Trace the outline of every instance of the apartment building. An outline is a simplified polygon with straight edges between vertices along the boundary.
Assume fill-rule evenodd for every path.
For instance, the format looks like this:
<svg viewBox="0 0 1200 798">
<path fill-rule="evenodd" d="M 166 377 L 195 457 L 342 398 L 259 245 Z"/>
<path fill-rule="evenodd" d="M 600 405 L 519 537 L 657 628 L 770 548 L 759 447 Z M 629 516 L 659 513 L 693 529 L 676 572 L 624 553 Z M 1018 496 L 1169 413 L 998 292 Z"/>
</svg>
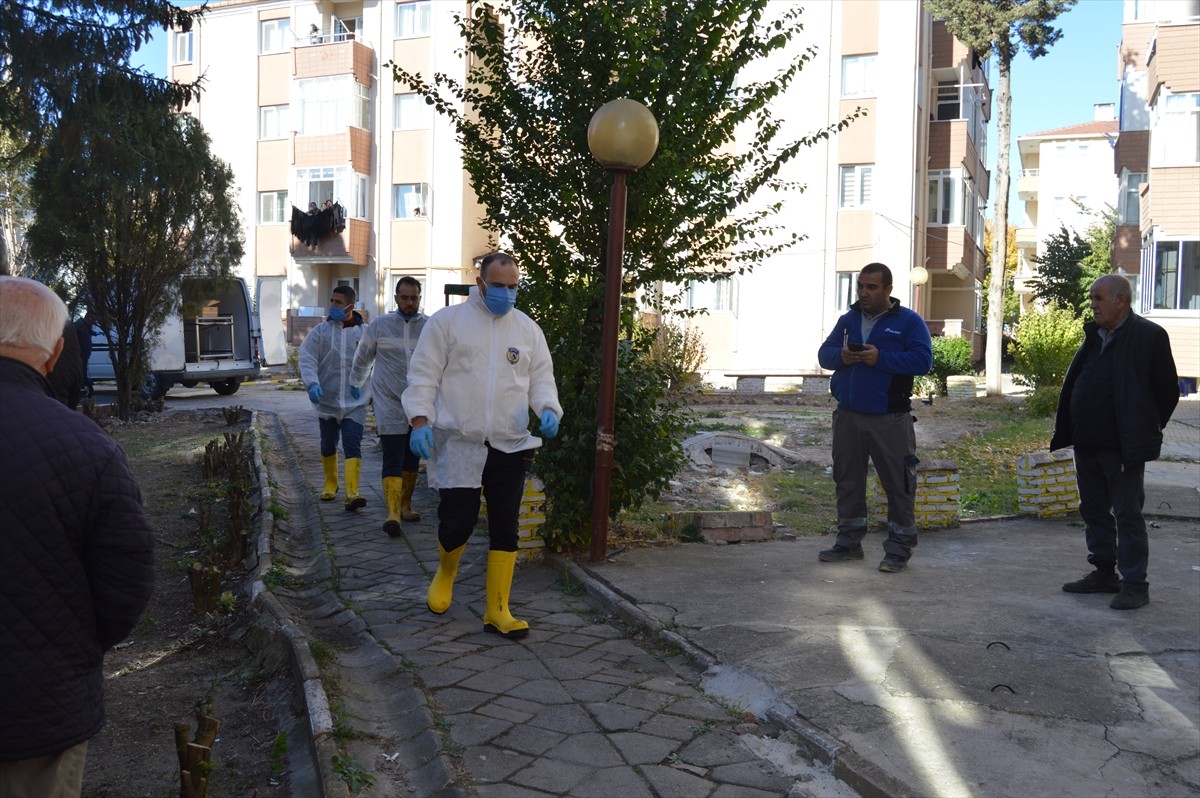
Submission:
<svg viewBox="0 0 1200 798">
<path fill-rule="evenodd" d="M 239 274 L 259 287 L 260 312 L 269 344 L 282 348 L 285 339 L 293 343 L 319 318 L 334 285 L 354 286 L 369 317 L 391 310 L 396 279 L 409 274 L 421 281 L 428 311 L 443 306 L 445 285 L 465 282 L 475 261 L 489 250 L 487 238 L 476 222 L 483 214 L 467 183 L 453 129 L 414 94 L 405 93 L 383 64 L 391 61 L 427 75 L 437 71 L 465 77 L 467 64 L 455 51 L 460 42 L 452 14 L 466 10 L 466 2 L 357 2 L 253 0 L 214 2 L 192 32 L 172 32 L 169 51 L 171 78 L 188 81 L 203 75 L 206 90 L 187 111 L 198 117 L 213 140 L 213 152 L 230 163 L 237 180 L 246 238 L 246 255 Z M 312 234 L 293 235 L 293 215 L 305 217 L 313 202 L 318 211 L 328 202 L 337 205 L 335 221 Z"/>
<path fill-rule="evenodd" d="M 782 170 L 780 177 L 806 186 L 784 196 L 780 223 L 806 238 L 748 273 L 717 282 L 688 286 L 688 303 L 708 312 L 690 323 L 703 333 L 707 354 L 704 376 L 712 385 L 730 385 L 729 373 L 794 374 L 818 369 L 816 350 L 839 316 L 855 301 L 856 273 L 874 260 L 888 264 L 894 275 L 893 297 L 924 315 L 934 335 L 968 336 L 978 357 L 983 357 L 983 222 L 989 187 L 986 128 L 991 106 L 988 66 L 957 40 L 916 0 L 848 0 L 836 3 L 803 3 L 805 31 L 793 48 L 815 47 L 816 55 L 772 112 L 782 122 L 781 139 L 802 137 L 861 108 L 867 112 L 844 131 L 809 148 Z M 779 64 L 768 60 L 750 70 L 746 80 L 769 79 Z M 770 5 L 779 14 L 793 3 L 777 0 Z"/>
<path fill-rule="evenodd" d="M 472 262 L 489 249 L 452 127 L 414 95 L 403 92 L 382 64 L 393 61 L 413 71 L 466 76 L 454 15 L 468 10 L 466 0 L 350 0 L 225 0 L 214 4 L 192 32 L 171 34 L 170 75 L 177 80 L 205 77 L 206 90 L 188 111 L 199 117 L 212 138 L 214 152 L 231 164 L 238 181 L 248 247 L 241 275 L 258 284 L 264 325 L 277 315 L 282 323 L 272 342 L 294 342 L 317 319 L 334 285 L 351 284 L 369 315 L 388 311 L 396 278 L 409 273 L 423 282 L 427 310 L 441 307 L 446 285 L 469 281 Z M 780 140 L 810 134 L 861 107 L 868 112 L 844 132 L 809 149 L 780 176 L 807 186 L 784 196 L 783 224 L 807 237 L 749 275 L 687 286 L 689 305 L 710 311 L 697 321 L 707 346 L 706 378 L 721 385 L 729 373 L 762 370 L 794 373 L 817 368 L 816 347 L 854 298 L 855 275 L 867 262 L 882 261 L 894 270 L 894 296 L 923 313 L 935 333 L 969 336 L 982 353 L 983 210 L 987 200 L 986 127 L 991 100 L 986 66 L 934 21 L 919 0 L 847 0 L 837 3 L 804 3 L 805 39 L 793 43 L 792 58 L 811 44 L 818 53 L 773 112 L 785 124 Z M 310 203 L 319 211 L 328 200 L 340 209 L 315 242 L 304 232 Z M 752 68 L 746 80 L 769 79 L 777 65 L 765 62 Z M 769 13 L 782 13 L 794 0 L 775 0 Z M 928 271 L 920 287 L 910 277 L 918 266 Z"/>
<path fill-rule="evenodd" d="M 1135 286 L 1135 310 L 1168 330 L 1179 375 L 1195 382 L 1200 375 L 1200 0 L 1125 0 L 1118 70 L 1120 85 L 1119 132 L 1112 165 L 1119 183 L 1118 214 L 1112 256 L 1114 270 L 1131 278 Z"/>
<path fill-rule="evenodd" d="M 1045 255 L 1047 240 L 1064 228 L 1083 236 L 1091 225 L 1100 221 L 1099 216 L 1115 206 L 1118 184 L 1110 169 L 1118 130 L 1113 103 L 1102 103 L 1094 106 L 1093 121 L 1021 136 L 1017 138 L 1021 169 L 1017 177 L 1017 193 L 1024 206 L 1023 218 L 1016 230 L 1018 261 L 1015 288 L 1020 297 L 1023 312 L 1033 303 L 1033 288 L 1030 282 L 1037 274 L 1036 258 Z"/>
</svg>

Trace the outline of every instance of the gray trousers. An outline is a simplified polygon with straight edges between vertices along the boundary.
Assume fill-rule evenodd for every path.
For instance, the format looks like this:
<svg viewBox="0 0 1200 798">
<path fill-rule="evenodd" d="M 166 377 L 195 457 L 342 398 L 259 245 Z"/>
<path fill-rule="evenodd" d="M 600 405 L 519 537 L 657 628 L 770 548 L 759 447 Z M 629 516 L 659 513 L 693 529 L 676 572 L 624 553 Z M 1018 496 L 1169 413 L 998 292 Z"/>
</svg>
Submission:
<svg viewBox="0 0 1200 798">
<path fill-rule="evenodd" d="M 917 463 L 915 432 L 910 412 L 870 415 L 839 408 L 833 412 L 833 475 L 836 486 L 838 521 L 837 543 L 847 547 L 858 547 L 866 535 L 868 513 L 866 493 L 869 457 L 879 476 L 887 497 L 889 535 L 883 546 L 885 553 L 907 560 L 917 544 L 917 530 L 915 518 L 916 467 Z"/>
</svg>

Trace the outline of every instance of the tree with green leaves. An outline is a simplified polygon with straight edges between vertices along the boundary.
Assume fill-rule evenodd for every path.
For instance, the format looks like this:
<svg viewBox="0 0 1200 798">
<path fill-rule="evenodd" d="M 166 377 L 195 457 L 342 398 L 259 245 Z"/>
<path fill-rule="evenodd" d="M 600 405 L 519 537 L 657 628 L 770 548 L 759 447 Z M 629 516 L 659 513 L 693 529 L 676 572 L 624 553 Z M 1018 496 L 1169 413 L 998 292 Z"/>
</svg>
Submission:
<svg viewBox="0 0 1200 798">
<path fill-rule="evenodd" d="M 1110 212 L 1097 215 L 1098 219 L 1090 225 L 1084 237 L 1062 225 L 1059 232 L 1052 235 L 1046 240 L 1044 254 L 1034 259 L 1038 266 L 1037 275 L 1031 280 L 1036 298 L 1047 305 L 1056 304 L 1068 309 L 1078 317 L 1083 317 L 1089 309 L 1089 290 L 1095 280 L 1111 271 L 1111 244 L 1116 215 Z"/>
<path fill-rule="evenodd" d="M 27 160 L 35 156 L 52 133 L 60 138 L 59 148 L 81 142 L 86 115 L 77 112 L 84 109 L 101 120 L 117 117 L 140 105 L 157 105 L 180 109 L 195 97 L 201 83 L 182 84 L 163 79 L 130 65 L 130 55 L 163 29 L 189 30 L 204 8 L 185 10 L 164 0 L 6 0 L 0 6 L 0 62 L 4 77 L 0 81 L 0 130 L 17 135 L 24 145 L 9 157 Z M 62 113 L 69 107 L 78 111 L 67 121 Z"/>
<path fill-rule="evenodd" d="M 591 115 L 609 100 L 628 96 L 645 104 L 658 120 L 660 140 L 656 157 L 630 176 L 622 294 L 655 296 L 659 312 L 670 311 L 687 279 L 711 280 L 748 270 L 803 238 L 776 221 L 781 207 L 781 168 L 818 140 L 828 138 L 860 114 L 825 124 L 800 139 L 782 141 L 771 107 L 816 53 L 791 44 L 802 28 L 801 9 L 794 7 L 770 19 L 768 0 L 513 0 L 499 5 L 480 3 L 458 19 L 470 68 L 465 81 L 441 72 L 428 77 L 391 65 L 396 82 L 422 95 L 455 125 L 471 184 L 486 212 L 481 224 L 518 258 L 524 273 L 520 304 L 541 324 L 552 349 L 565 419 L 558 436 L 540 451 L 537 467 L 551 499 L 544 531 L 559 549 L 587 542 L 595 445 L 610 175 L 590 156 L 586 134 Z M 635 323 L 636 314 L 623 313 L 617 384 L 616 433 L 610 516 L 658 495 L 683 462 L 681 443 L 686 422 L 682 397 L 670 387 L 681 379 L 653 352 L 657 335 Z M 746 66 L 767 58 L 778 70 L 760 80 L 749 77 Z"/>
<path fill-rule="evenodd" d="M 1004 309 L 1002 322 L 1005 333 L 1010 335 L 1012 327 L 1017 323 L 1020 316 L 1020 299 L 1015 289 L 1015 277 L 1017 272 L 1019 255 L 1016 243 L 1016 228 L 1010 224 L 1007 229 L 1006 256 L 1004 282 L 1003 305 Z M 991 268 L 990 254 L 994 250 L 993 241 L 994 229 L 991 220 L 985 220 L 984 245 L 984 253 L 988 258 L 988 265 L 985 271 L 985 280 L 990 280 Z M 987 316 L 990 297 L 985 294 L 983 298 L 983 315 Z"/>
<path fill-rule="evenodd" d="M 96 323 L 111 335 L 120 418 L 128 418 L 131 394 L 144 372 L 150 343 L 168 314 L 179 307 L 183 275 L 226 279 L 243 256 L 243 242 L 231 168 L 211 154 L 209 138 L 198 121 L 189 115 L 173 113 L 166 105 L 145 106 L 100 128 L 91 116 L 88 124 L 75 129 L 73 108 L 64 109 L 64 123 L 47 142 L 30 183 L 37 215 L 28 232 L 29 253 L 40 280 L 60 283 L 93 313 Z"/>
<path fill-rule="evenodd" d="M 1071 8 L 1077 0 L 926 0 L 926 6 L 935 18 L 943 18 L 950 33 L 981 57 L 995 57 L 998 70 L 996 110 L 998 140 L 997 147 L 994 223 L 997 228 L 1007 229 L 1010 180 L 1009 163 L 1011 144 L 1011 73 L 1014 59 L 1023 48 L 1033 60 L 1046 55 L 1050 47 L 1062 37 L 1062 31 L 1052 25 L 1058 16 Z M 1004 270 L 993 268 L 988 285 L 989 306 L 985 358 L 985 373 L 988 395 L 1002 394 L 1001 365 L 1002 355 Z M 1006 237 L 995 236 L 991 263 L 1006 263 L 1008 242 Z"/>
</svg>

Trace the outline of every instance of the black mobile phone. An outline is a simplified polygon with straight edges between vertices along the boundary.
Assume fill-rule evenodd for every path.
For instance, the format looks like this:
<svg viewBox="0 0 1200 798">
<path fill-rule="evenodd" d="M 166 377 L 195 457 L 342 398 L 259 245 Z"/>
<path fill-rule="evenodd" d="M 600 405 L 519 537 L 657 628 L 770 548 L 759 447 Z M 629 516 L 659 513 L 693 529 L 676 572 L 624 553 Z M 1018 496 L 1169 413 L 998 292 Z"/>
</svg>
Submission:
<svg viewBox="0 0 1200 798">
<path fill-rule="evenodd" d="M 864 350 L 864 344 L 851 342 L 847 344 L 849 350 L 853 352 L 859 352 Z"/>
</svg>

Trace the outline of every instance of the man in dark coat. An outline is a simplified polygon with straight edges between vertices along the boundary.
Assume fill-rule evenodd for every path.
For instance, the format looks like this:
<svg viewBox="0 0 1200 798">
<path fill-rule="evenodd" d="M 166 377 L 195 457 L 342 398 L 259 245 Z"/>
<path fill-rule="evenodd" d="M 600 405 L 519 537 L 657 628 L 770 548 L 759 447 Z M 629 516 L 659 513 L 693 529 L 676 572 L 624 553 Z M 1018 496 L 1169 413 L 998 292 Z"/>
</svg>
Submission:
<svg viewBox="0 0 1200 798">
<path fill-rule="evenodd" d="M 1179 400 L 1178 377 L 1166 331 L 1131 311 L 1131 285 L 1122 275 L 1110 274 L 1095 280 L 1089 294 L 1094 321 L 1084 326 L 1085 338 L 1064 379 L 1050 450 L 1073 445 L 1088 561 L 1096 569 L 1080 580 L 1063 584 L 1063 591 L 1073 593 L 1116 593 L 1109 606 L 1115 609 L 1135 609 L 1148 604 L 1148 536 L 1143 516 L 1145 463 L 1159 458 L 1164 429 Z"/>
<path fill-rule="evenodd" d="M 89 418 L 69 410 L 52 397 L 46 378 L 62 354 L 66 307 L 48 287 L 27 278 L 0 276 L 0 474 L 0 640 L 0 796 L 79 796 L 88 740 L 100 730 L 104 720 L 102 659 L 104 652 L 126 637 L 146 607 L 154 586 L 154 534 L 141 506 L 140 491 L 117 444 Z"/>
</svg>

